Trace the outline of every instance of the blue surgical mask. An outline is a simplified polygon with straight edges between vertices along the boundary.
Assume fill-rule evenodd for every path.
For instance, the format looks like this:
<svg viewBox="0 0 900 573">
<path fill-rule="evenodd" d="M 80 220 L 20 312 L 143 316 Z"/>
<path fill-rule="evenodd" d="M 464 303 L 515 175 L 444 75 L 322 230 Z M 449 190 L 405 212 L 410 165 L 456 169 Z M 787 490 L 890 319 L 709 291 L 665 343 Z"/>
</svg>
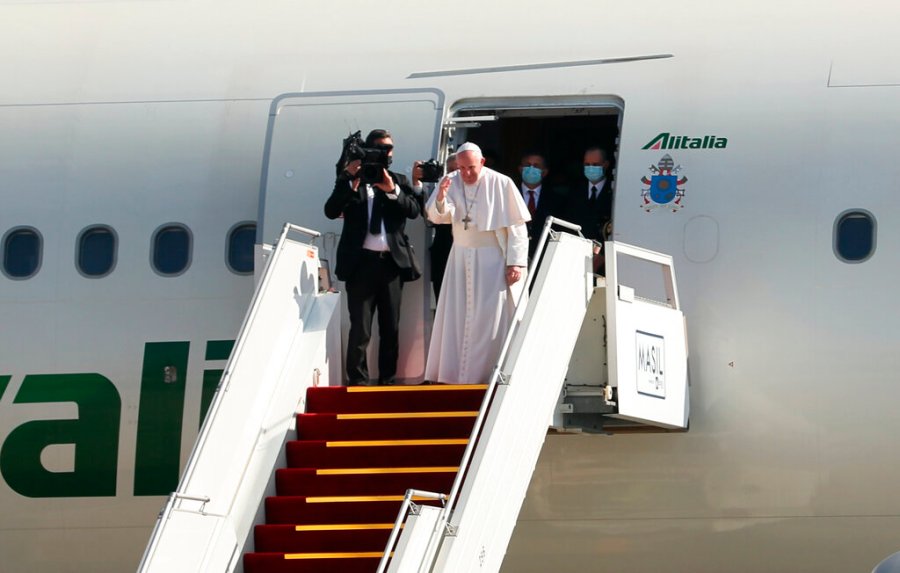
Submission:
<svg viewBox="0 0 900 573">
<path fill-rule="evenodd" d="M 586 178 L 590 181 L 595 183 L 599 181 L 603 178 L 604 174 L 604 170 L 602 166 L 584 165 L 584 174 Z"/>
<path fill-rule="evenodd" d="M 542 171 L 535 167 L 530 165 L 523 168 L 522 173 L 522 178 L 523 182 L 529 185 L 535 185 L 541 182 L 542 176 Z"/>
</svg>

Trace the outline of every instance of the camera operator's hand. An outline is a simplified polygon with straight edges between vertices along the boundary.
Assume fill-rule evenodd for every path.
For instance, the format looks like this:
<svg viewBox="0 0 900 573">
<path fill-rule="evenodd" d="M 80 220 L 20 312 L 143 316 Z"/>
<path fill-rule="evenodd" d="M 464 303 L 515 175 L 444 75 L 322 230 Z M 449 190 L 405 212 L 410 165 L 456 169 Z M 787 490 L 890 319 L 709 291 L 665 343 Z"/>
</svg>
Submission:
<svg viewBox="0 0 900 573">
<path fill-rule="evenodd" d="M 447 175 L 441 179 L 438 189 L 438 194 L 436 199 L 438 202 L 442 202 L 445 200 L 447 192 L 451 184 L 450 179 Z"/>
<path fill-rule="evenodd" d="M 357 178 L 359 169 L 361 168 L 361 160 L 356 159 L 347 163 L 344 169 L 344 171 L 348 177 L 348 178 L 353 179 Z"/>
<path fill-rule="evenodd" d="M 361 161 L 357 159 L 358 160 L 352 160 L 344 167 L 342 177 L 349 181 L 351 190 L 356 191 L 359 185 L 359 181 L 358 173 L 361 167 Z"/>
<path fill-rule="evenodd" d="M 418 187 L 420 184 L 421 178 L 423 174 L 421 166 L 423 162 L 419 160 L 414 161 L 411 177 L 413 187 Z"/>
<path fill-rule="evenodd" d="M 396 193 L 396 186 L 394 182 L 387 169 L 383 169 L 383 178 L 381 182 L 373 184 L 374 186 L 388 194 L 392 194 Z"/>
</svg>

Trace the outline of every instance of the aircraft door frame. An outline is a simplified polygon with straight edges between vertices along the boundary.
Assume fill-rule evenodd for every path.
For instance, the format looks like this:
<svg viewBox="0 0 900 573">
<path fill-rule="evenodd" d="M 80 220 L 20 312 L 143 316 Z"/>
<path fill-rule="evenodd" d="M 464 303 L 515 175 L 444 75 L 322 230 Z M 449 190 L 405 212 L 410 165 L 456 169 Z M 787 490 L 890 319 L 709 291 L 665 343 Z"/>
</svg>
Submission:
<svg viewBox="0 0 900 573">
<path fill-rule="evenodd" d="M 334 258 L 342 227 L 342 219 L 330 220 L 324 216 L 323 207 L 334 186 L 335 162 L 340 155 L 342 141 L 350 133 L 361 129 L 363 138 L 371 129 L 384 128 L 391 132 L 396 145 L 392 170 L 410 177 L 413 161 L 436 157 L 441 142 L 445 103 L 444 92 L 431 88 L 287 93 L 274 98 L 270 107 L 261 170 L 256 248 L 256 269 L 263 269 L 265 245 L 274 243 L 284 224 L 289 222 L 321 232 L 320 252 L 333 273 Z M 401 318 L 401 356 L 398 365 L 398 379 L 403 380 L 422 380 L 432 321 L 430 273 L 427 230 L 422 217 L 407 223 L 406 232 L 423 267 L 423 277 L 405 285 Z M 377 375 L 376 343 L 369 347 L 370 376 Z M 342 323 L 345 335 L 349 322 L 344 303 Z M 337 290 L 342 290 L 342 283 L 336 283 Z M 377 333 L 373 333 L 373 341 L 377 341 Z"/>
</svg>

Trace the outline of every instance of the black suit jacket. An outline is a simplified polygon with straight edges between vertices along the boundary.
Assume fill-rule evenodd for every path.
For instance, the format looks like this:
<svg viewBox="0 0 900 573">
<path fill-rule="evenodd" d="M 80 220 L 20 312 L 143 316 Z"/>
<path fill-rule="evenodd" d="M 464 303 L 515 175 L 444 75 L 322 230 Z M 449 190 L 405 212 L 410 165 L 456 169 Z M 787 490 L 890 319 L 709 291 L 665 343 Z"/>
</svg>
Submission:
<svg viewBox="0 0 900 573">
<path fill-rule="evenodd" d="M 345 281 L 353 277 L 359 263 L 369 224 L 367 189 L 361 182 L 354 192 L 350 180 L 339 176 L 336 181 L 333 192 L 326 202 L 324 208 L 325 215 L 330 219 L 335 219 L 343 215 L 343 228 L 337 250 L 335 273 L 338 279 Z M 405 233 L 405 220 L 416 218 L 420 212 L 420 206 L 415 197 L 406 177 L 401 174 L 389 172 L 397 187 L 397 200 L 380 197 L 384 192 L 373 186 L 376 195 L 375 200 L 383 202 L 382 213 L 387 242 L 392 258 L 399 268 L 410 268 L 411 264 L 408 248 L 408 239 Z"/>
<path fill-rule="evenodd" d="M 552 216 L 564 218 L 565 212 L 565 198 L 557 192 L 557 190 L 549 186 L 545 183 L 542 183 L 541 189 L 535 211 L 531 221 L 526 224 L 529 238 L 529 261 L 533 255 L 545 224 L 547 217 Z M 528 194 L 527 190 L 523 192 L 523 199 L 527 206 L 528 200 Z M 520 190 L 523 188 L 520 183 Z"/>
<path fill-rule="evenodd" d="M 602 242 L 606 239 L 604 232 L 605 226 L 612 218 L 613 194 L 609 178 L 604 180 L 598 200 L 592 203 L 589 198 L 589 187 L 586 179 L 581 179 L 570 187 L 565 218 L 569 221 L 582 227 L 581 232 L 586 238 Z"/>
</svg>

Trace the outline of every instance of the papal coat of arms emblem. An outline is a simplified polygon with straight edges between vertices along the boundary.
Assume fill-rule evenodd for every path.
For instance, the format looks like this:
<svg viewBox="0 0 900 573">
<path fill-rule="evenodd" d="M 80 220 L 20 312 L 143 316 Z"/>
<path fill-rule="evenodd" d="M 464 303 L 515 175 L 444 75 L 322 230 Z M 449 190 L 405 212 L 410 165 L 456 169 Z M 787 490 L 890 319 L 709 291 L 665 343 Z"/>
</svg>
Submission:
<svg viewBox="0 0 900 573">
<path fill-rule="evenodd" d="M 641 180 L 645 187 L 642 190 L 642 202 L 641 207 L 648 212 L 661 207 L 667 208 L 675 212 L 684 207 L 685 190 L 683 186 L 688 181 L 687 177 L 678 175 L 682 168 L 680 165 L 676 166 L 672 157 L 666 153 L 657 164 L 649 167 L 650 177 L 643 176 Z"/>
</svg>

